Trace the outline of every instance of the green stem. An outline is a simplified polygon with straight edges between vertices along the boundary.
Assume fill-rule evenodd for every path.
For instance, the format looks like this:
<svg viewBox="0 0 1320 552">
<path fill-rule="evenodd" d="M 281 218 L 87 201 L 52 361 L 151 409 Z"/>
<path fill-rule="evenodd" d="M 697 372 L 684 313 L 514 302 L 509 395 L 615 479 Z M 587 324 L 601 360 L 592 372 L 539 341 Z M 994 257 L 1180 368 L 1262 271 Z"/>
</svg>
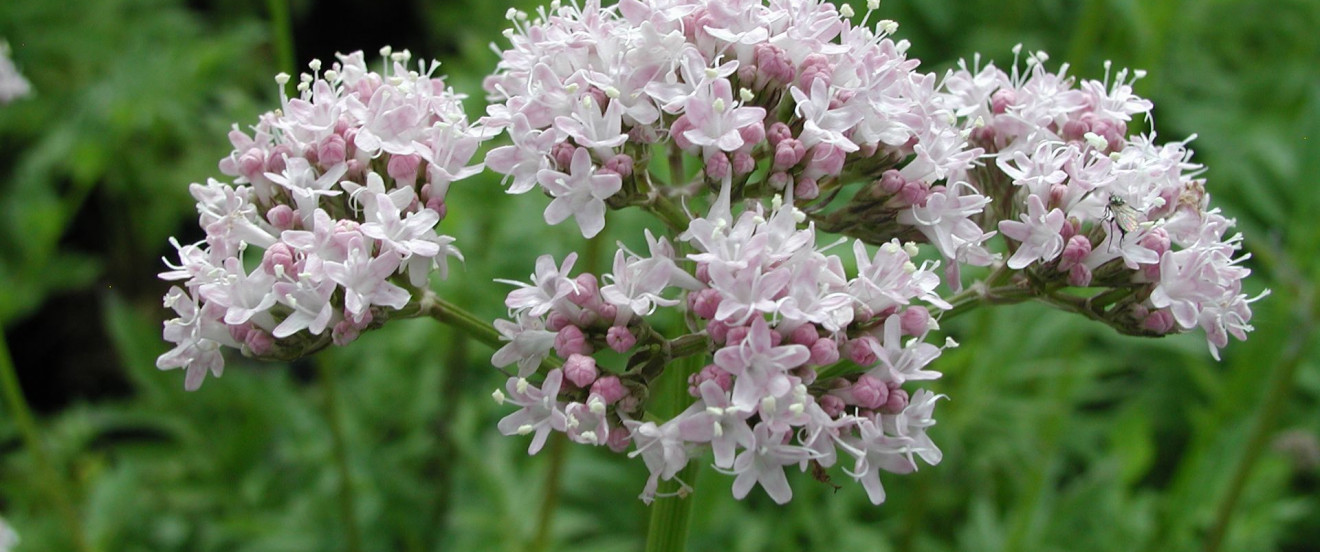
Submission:
<svg viewBox="0 0 1320 552">
<path fill-rule="evenodd" d="M 7 344 L 7 340 L 0 333 L 0 385 L 3 389 L 5 401 L 27 447 L 32 455 L 42 486 L 49 495 L 49 499 L 64 520 L 65 524 L 76 550 L 87 552 L 93 550 L 88 541 L 77 512 L 71 500 L 73 496 L 70 487 L 57 471 L 41 440 L 34 419 L 23 395 Z"/>
<path fill-rule="evenodd" d="M 275 53 L 278 70 L 285 72 L 290 75 L 296 75 L 296 63 L 294 57 L 292 32 L 290 19 L 289 0 L 267 0 L 272 37 L 272 41 Z M 292 82 L 298 82 L 295 77 Z"/>
<path fill-rule="evenodd" d="M 427 316 L 458 329 L 469 337 L 496 349 L 504 345 L 499 333 L 493 326 L 458 306 L 437 296 L 434 292 L 427 290 L 418 304 L 418 314 Z"/>
<path fill-rule="evenodd" d="M 326 395 L 326 416 L 331 429 L 333 461 L 340 478 L 340 485 L 338 499 L 341 521 L 345 528 L 345 540 L 349 552 L 361 552 L 362 544 L 355 512 L 355 498 L 351 477 L 344 427 L 341 419 L 340 402 L 336 370 L 317 358 L 316 364 L 321 376 Z"/>
<path fill-rule="evenodd" d="M 555 432 L 549 438 L 549 465 L 547 471 L 545 491 L 538 516 L 534 538 L 528 550 L 532 552 L 541 552 L 549 549 L 552 523 L 558 502 L 560 484 L 562 471 L 567 450 L 566 444 L 567 440 L 563 433 Z"/>
<path fill-rule="evenodd" d="M 1205 552 L 1216 552 L 1220 549 L 1231 520 L 1251 472 L 1267 447 L 1269 439 L 1282 409 L 1292 394 L 1298 368 L 1302 362 L 1315 324 L 1314 288 L 1308 284 L 1297 285 L 1299 299 L 1296 303 L 1296 315 L 1291 338 L 1281 358 L 1272 371 L 1270 383 L 1263 400 L 1259 402 L 1259 412 L 1252 427 L 1248 443 L 1234 471 L 1226 494 L 1218 506 L 1214 522 L 1209 528 L 1204 548 Z"/>
<path fill-rule="evenodd" d="M 672 199 L 658 191 L 653 191 L 651 197 L 646 204 L 647 209 L 663 221 L 673 232 L 678 233 L 686 231 L 692 220 Z"/>
<path fill-rule="evenodd" d="M 673 480 L 659 483 L 657 497 L 651 506 L 651 514 L 645 552 L 684 552 L 691 514 L 692 499 L 680 490 L 694 482 L 699 465 L 694 458 Z M 705 359 L 701 356 L 690 356 L 671 363 L 666 373 L 656 380 L 656 391 L 647 407 L 648 412 L 666 421 L 677 415 L 693 400 L 686 392 L 687 377 L 701 368 Z"/>
<path fill-rule="evenodd" d="M 1011 286 L 989 287 L 979 283 L 957 294 L 948 301 L 953 307 L 942 312 L 939 317 L 941 321 L 948 320 L 966 313 L 982 305 L 995 305 L 1020 303 L 1038 297 L 1033 289 Z"/>
</svg>

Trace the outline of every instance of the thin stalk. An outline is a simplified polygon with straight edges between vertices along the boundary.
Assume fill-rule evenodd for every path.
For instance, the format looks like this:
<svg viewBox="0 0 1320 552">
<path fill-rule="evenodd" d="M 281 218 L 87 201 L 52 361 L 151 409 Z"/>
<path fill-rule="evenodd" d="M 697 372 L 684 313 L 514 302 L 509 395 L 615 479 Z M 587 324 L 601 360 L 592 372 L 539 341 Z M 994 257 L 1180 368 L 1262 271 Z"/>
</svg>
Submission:
<svg viewBox="0 0 1320 552">
<path fill-rule="evenodd" d="M 276 63 L 279 71 L 292 75 L 296 74 L 291 23 L 290 18 L 289 0 L 268 0 L 267 4 L 270 18 L 270 25 L 272 36 L 272 44 L 275 51 Z M 293 82 L 298 82 L 295 78 Z"/>
<path fill-rule="evenodd" d="M 546 476 L 545 491 L 538 515 L 536 528 L 533 540 L 528 549 L 532 552 L 541 552 L 549 549 L 552 523 L 558 503 L 560 484 L 567 449 L 566 445 L 567 440 L 564 434 L 555 431 L 549 438 L 549 463 Z"/>
<path fill-rule="evenodd" d="M 694 483 L 699 465 L 696 461 L 689 461 L 688 465 L 679 472 L 675 481 L 660 482 L 657 497 L 651 506 L 651 515 L 645 552 L 681 552 L 685 550 L 693 500 L 682 491 L 689 483 Z M 649 414 L 654 414 L 662 419 L 669 419 L 678 414 L 693 400 L 686 392 L 686 382 L 688 375 L 700 369 L 705 359 L 701 356 L 691 356 L 671 363 L 663 376 L 656 380 L 657 389 L 647 409 Z"/>
<path fill-rule="evenodd" d="M 493 326 L 458 306 L 437 296 L 434 292 L 427 290 L 418 304 L 418 314 L 430 317 L 438 321 L 454 327 L 471 338 L 493 348 L 498 349 L 504 345 L 499 333 Z"/>
<path fill-rule="evenodd" d="M 361 538 L 355 512 L 355 494 L 353 489 L 346 445 L 345 432 L 341 418 L 340 403 L 336 370 L 318 359 L 315 363 L 320 373 L 326 396 L 326 415 L 331 431 L 335 469 L 339 472 L 340 484 L 338 499 L 341 521 L 345 528 L 345 540 L 349 552 L 362 552 Z"/>
<path fill-rule="evenodd" d="M 0 385 L 3 389 L 5 401 L 27 447 L 32 455 L 39 478 L 49 497 L 50 501 L 63 519 L 76 550 L 87 552 L 93 550 L 88 541 L 80 519 L 71 499 L 73 495 L 69 485 L 56 470 L 42 442 L 33 417 L 24 397 L 16 375 L 16 371 L 4 336 L 0 332 Z"/>
<path fill-rule="evenodd" d="M 1304 357 L 1314 325 L 1315 314 L 1314 303 L 1314 288 L 1308 284 L 1301 284 L 1294 330 L 1280 361 L 1273 369 L 1269 386 L 1259 408 L 1259 412 L 1252 427 L 1248 443 L 1234 471 L 1225 496 L 1218 506 L 1214 522 L 1209 528 L 1204 548 L 1205 552 L 1219 552 L 1232 517 L 1246 485 L 1248 477 L 1265 450 L 1280 413 L 1292 394 L 1298 369 Z"/>
</svg>

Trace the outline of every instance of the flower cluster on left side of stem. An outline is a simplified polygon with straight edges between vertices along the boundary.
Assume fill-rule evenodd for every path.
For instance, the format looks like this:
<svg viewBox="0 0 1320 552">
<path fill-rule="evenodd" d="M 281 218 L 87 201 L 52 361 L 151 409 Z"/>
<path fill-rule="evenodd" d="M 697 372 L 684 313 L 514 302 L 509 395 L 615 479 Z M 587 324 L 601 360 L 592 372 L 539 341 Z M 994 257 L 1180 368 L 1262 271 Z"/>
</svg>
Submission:
<svg viewBox="0 0 1320 552">
<path fill-rule="evenodd" d="M 234 150 L 219 166 L 234 181 L 191 185 L 206 239 L 195 244 L 175 244 L 179 259 L 160 278 L 184 282 L 168 291 L 164 303 L 178 315 L 165 323 L 164 338 L 176 346 L 156 360 L 160 369 L 186 368 L 185 388 L 197 389 L 208 372 L 219 377 L 223 369 L 222 347 L 231 347 L 260 358 L 294 358 L 326 346 L 351 342 L 364 330 L 380 325 L 418 298 L 434 270 L 444 278 L 448 257 L 461 257 L 451 238 L 436 231 L 447 210 L 446 195 L 451 183 L 480 172 L 482 164 L 468 164 L 487 134 L 479 125 L 468 124 L 459 96 L 436 73 L 438 62 L 409 69 L 410 53 L 382 49 L 385 71 L 370 71 L 361 52 L 338 56 L 338 61 L 323 71 L 320 60 L 310 63 L 311 72 L 301 75 L 296 98 L 283 97 L 281 109 L 262 115 L 249 134 L 236 128 L 229 134 Z M 283 86 L 289 77 L 282 74 L 275 79 Z"/>
<path fill-rule="evenodd" d="M 779 504 L 793 496 L 784 474 L 785 467 L 829 468 L 847 457 L 843 471 L 863 485 L 874 504 L 885 500 L 879 472 L 907 473 L 917 469 L 916 458 L 938 464 L 942 455 L 927 434 L 939 396 L 925 389 L 909 390 L 905 384 L 941 376 L 927 367 L 943 349 L 924 340 L 937 325 L 926 306 L 949 307 L 934 291 L 939 284 L 938 263 L 915 264 L 916 245 L 890 241 L 872 252 L 859 240 L 852 243 L 858 271 L 849 278 L 839 257 L 817 250 L 814 225 L 800 226 L 806 215 L 788 204 L 768 210 L 756 202 L 735 217 L 721 201 L 708 217 L 697 218 L 680 238 L 696 251 L 680 260 L 668 240 L 647 235 L 649 250 L 645 256 L 620 247 L 611 274 L 570 276 L 576 258 L 572 254 L 558 265 L 549 255 L 539 258 L 530 282 L 520 284 L 506 299 L 512 319 L 495 323 L 508 343 L 493 356 L 495 366 L 518 366 L 496 399 L 520 407 L 498 423 L 503 434 L 533 434 L 528 453 L 537 453 L 551 431 L 565 432 L 572 441 L 640 454 L 651 472 L 641 498 L 650 502 L 660 481 L 672 478 L 705 447 L 713 451 L 716 468 L 735 477 L 733 492 L 740 499 L 758 484 Z M 694 404 L 671 420 L 653 420 L 646 409 L 650 383 L 679 356 L 713 354 L 713 363 L 687 377 Z M 692 333 L 668 339 L 648 322 L 660 308 L 682 308 Z M 565 361 L 562 367 L 540 372 L 541 361 L 553 352 Z M 609 349 L 629 359 L 611 364 Z"/>
</svg>

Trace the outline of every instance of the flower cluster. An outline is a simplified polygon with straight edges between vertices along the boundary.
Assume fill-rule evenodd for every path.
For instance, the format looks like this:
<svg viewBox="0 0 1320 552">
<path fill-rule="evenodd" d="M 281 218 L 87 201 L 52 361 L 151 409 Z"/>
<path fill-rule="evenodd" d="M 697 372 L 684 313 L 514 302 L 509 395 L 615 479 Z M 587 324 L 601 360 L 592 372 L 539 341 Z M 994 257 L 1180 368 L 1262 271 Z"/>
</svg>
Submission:
<svg viewBox="0 0 1320 552">
<path fill-rule="evenodd" d="M 785 466 L 828 468 L 846 456 L 844 471 L 862 484 L 875 504 L 885 500 L 878 472 L 906 473 L 916 469 L 916 456 L 934 465 L 942 454 L 927 436 L 937 395 L 923 388 L 910 393 L 903 384 L 940 377 L 929 366 L 942 349 L 923 340 L 937 325 L 924 304 L 949 308 L 934 292 L 940 281 L 933 262 L 915 263 L 916 245 L 890 241 L 872 252 L 860 241 L 852 242 L 857 274 L 846 275 L 842 258 L 817 250 L 814 224 L 800 225 L 806 215 L 788 204 L 766 212 L 757 202 L 735 218 L 721 200 L 708 217 L 696 219 L 679 238 L 696 251 L 680 260 L 668 240 L 647 235 L 649 251 L 643 256 L 620 247 L 611 274 L 569 276 L 575 259 L 571 254 L 559 267 L 548 255 L 540 258 L 531 280 L 509 294 L 506 302 L 513 320 L 496 322 L 508 342 L 491 360 L 497 366 L 517 365 L 517 372 L 495 399 L 521 407 L 498 424 L 504 434 L 535 434 L 528 452 L 536 453 L 551 430 L 565 432 L 573 441 L 624 450 L 631 444 L 652 472 L 642 499 L 654 498 L 658 480 L 672 478 L 705 446 L 713 450 L 715 468 L 735 476 L 734 495 L 742 499 L 758 483 L 776 502 L 787 502 L 792 494 L 784 475 Z M 648 382 L 674 357 L 712 353 L 714 362 L 689 377 L 689 392 L 698 400 L 682 413 L 664 422 L 642 421 Z M 685 307 L 693 333 L 667 341 L 647 322 L 660 307 Z M 566 361 L 534 385 L 532 377 L 551 351 Z M 629 356 L 627 366 L 610 366 L 592 354 L 607 349 Z"/>
<path fill-rule="evenodd" d="M 290 358 L 333 343 L 343 344 L 407 306 L 426 285 L 433 269 L 444 275 L 448 256 L 459 256 L 452 239 L 435 230 L 446 212 L 445 197 L 451 183 L 482 171 L 482 164 L 468 164 L 487 134 L 467 121 L 458 96 L 435 74 L 436 62 L 409 71 L 410 53 L 384 51 L 389 67 L 382 74 L 369 70 L 361 52 L 338 56 L 339 61 L 322 73 L 320 61 L 310 63 L 311 73 L 301 75 L 298 98 L 283 98 L 282 109 L 264 114 L 248 134 L 236 128 L 229 135 L 235 150 L 220 163 L 220 170 L 233 178 L 233 184 L 215 180 L 191 186 L 206 237 L 202 243 L 184 245 L 174 242 L 180 260 L 160 277 L 185 282 L 167 293 L 164 303 L 179 315 L 165 324 L 164 337 L 176 346 L 157 360 L 158 368 L 187 368 L 186 388 L 197 389 L 208 371 L 218 376 L 224 367 L 220 347 L 233 347 L 257 357 Z M 289 76 L 281 74 L 276 81 L 285 85 Z"/>
<path fill-rule="evenodd" d="M 829 219 L 830 231 L 850 233 L 878 245 L 897 235 L 932 242 L 946 259 L 983 266 L 994 260 L 983 244 L 994 232 L 984 232 L 974 221 L 989 201 L 974 188 L 959 184 L 981 151 L 968 146 L 966 132 L 953 126 L 954 115 L 941 105 L 934 75 L 916 72 L 917 61 L 906 58 L 907 43 L 887 38 L 898 26 L 891 21 L 851 24 L 852 11 L 821 0 L 625 0 L 607 9 L 590 0 L 579 6 L 556 3 L 532 17 L 510 10 L 515 27 L 506 33 L 512 44 L 485 86 L 494 103 L 484 121 L 493 128 L 506 128 L 513 144 L 492 150 L 486 165 L 507 177 L 510 193 L 523 193 L 539 185 L 553 199 L 544 214 L 551 225 L 574 216 L 585 237 L 601 230 L 605 207 L 652 203 L 658 197 L 689 195 L 704 187 L 712 191 L 731 182 L 735 199 L 783 194 L 801 201 L 819 198 L 822 208 L 849 182 L 872 182 L 851 207 Z M 681 160 L 684 152 L 699 159 L 702 166 L 690 183 Z M 654 158 L 669 174 L 667 186 L 650 170 Z"/>
<path fill-rule="evenodd" d="M 1043 68 L 1048 56 L 1040 52 L 1027 55 L 1025 71 L 1007 73 L 992 65 L 971 69 L 964 64 L 943 79 L 942 104 L 960 116 L 974 143 L 991 152 L 985 166 L 973 171 L 969 182 L 994 198 L 998 230 L 1007 238 L 1012 255 L 1007 260 L 1008 269 L 1029 271 L 1037 283 L 1128 290 L 1100 304 L 1087 305 L 1095 316 L 1130 334 L 1161 335 L 1203 327 L 1215 358 L 1230 334 L 1242 340 L 1251 328 L 1250 300 L 1242 291 L 1241 281 L 1251 272 L 1240 265 L 1248 256 L 1239 253 L 1241 235 L 1229 232 L 1235 223 L 1210 207 L 1201 166 L 1192 162 L 1186 142 L 1156 143 L 1154 135 L 1129 136 L 1128 127 L 1134 116 L 1150 117 L 1151 102 L 1135 95 L 1131 86 L 1143 73 L 1122 70 L 1102 81 L 1074 79 L 1066 75 L 1066 64 L 1055 74 Z"/>
<path fill-rule="evenodd" d="M 5 104 L 24 96 L 28 95 L 31 91 L 30 83 L 19 72 L 10 58 L 10 49 L 7 42 L 0 40 L 0 104 Z"/>
</svg>

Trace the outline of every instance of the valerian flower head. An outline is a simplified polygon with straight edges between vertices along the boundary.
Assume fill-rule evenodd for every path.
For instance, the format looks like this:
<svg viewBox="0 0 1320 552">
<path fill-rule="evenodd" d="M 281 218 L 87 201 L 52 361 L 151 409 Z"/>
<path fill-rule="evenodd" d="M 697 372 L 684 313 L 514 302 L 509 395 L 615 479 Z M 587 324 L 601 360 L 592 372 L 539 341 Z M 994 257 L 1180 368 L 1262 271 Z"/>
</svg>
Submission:
<svg viewBox="0 0 1320 552">
<path fill-rule="evenodd" d="M 345 55 L 324 71 L 316 60 L 297 86 L 298 97 L 282 99 L 282 109 L 262 115 L 250 134 L 236 129 L 229 135 L 235 150 L 219 165 L 234 181 L 192 185 L 206 241 L 178 248 L 180 259 L 161 278 L 182 282 L 165 299 L 180 317 L 165 323 L 165 338 L 176 346 L 157 361 L 160 368 L 186 368 L 186 388 L 197 389 L 207 372 L 219 377 L 223 368 L 222 347 L 232 347 L 257 357 L 290 358 L 330 344 L 351 341 L 361 330 L 381 324 L 419 298 L 434 270 L 444 275 L 448 257 L 460 257 L 452 238 L 436 232 L 445 212 L 445 196 L 452 182 L 480 172 L 481 164 L 469 164 L 479 144 L 490 135 L 481 126 L 468 124 L 460 104 L 462 97 L 446 87 L 434 63 L 410 69 L 407 51 L 389 56 L 384 74 L 369 70 L 361 52 Z M 283 86 L 289 78 L 282 74 L 276 80 Z"/>
</svg>

